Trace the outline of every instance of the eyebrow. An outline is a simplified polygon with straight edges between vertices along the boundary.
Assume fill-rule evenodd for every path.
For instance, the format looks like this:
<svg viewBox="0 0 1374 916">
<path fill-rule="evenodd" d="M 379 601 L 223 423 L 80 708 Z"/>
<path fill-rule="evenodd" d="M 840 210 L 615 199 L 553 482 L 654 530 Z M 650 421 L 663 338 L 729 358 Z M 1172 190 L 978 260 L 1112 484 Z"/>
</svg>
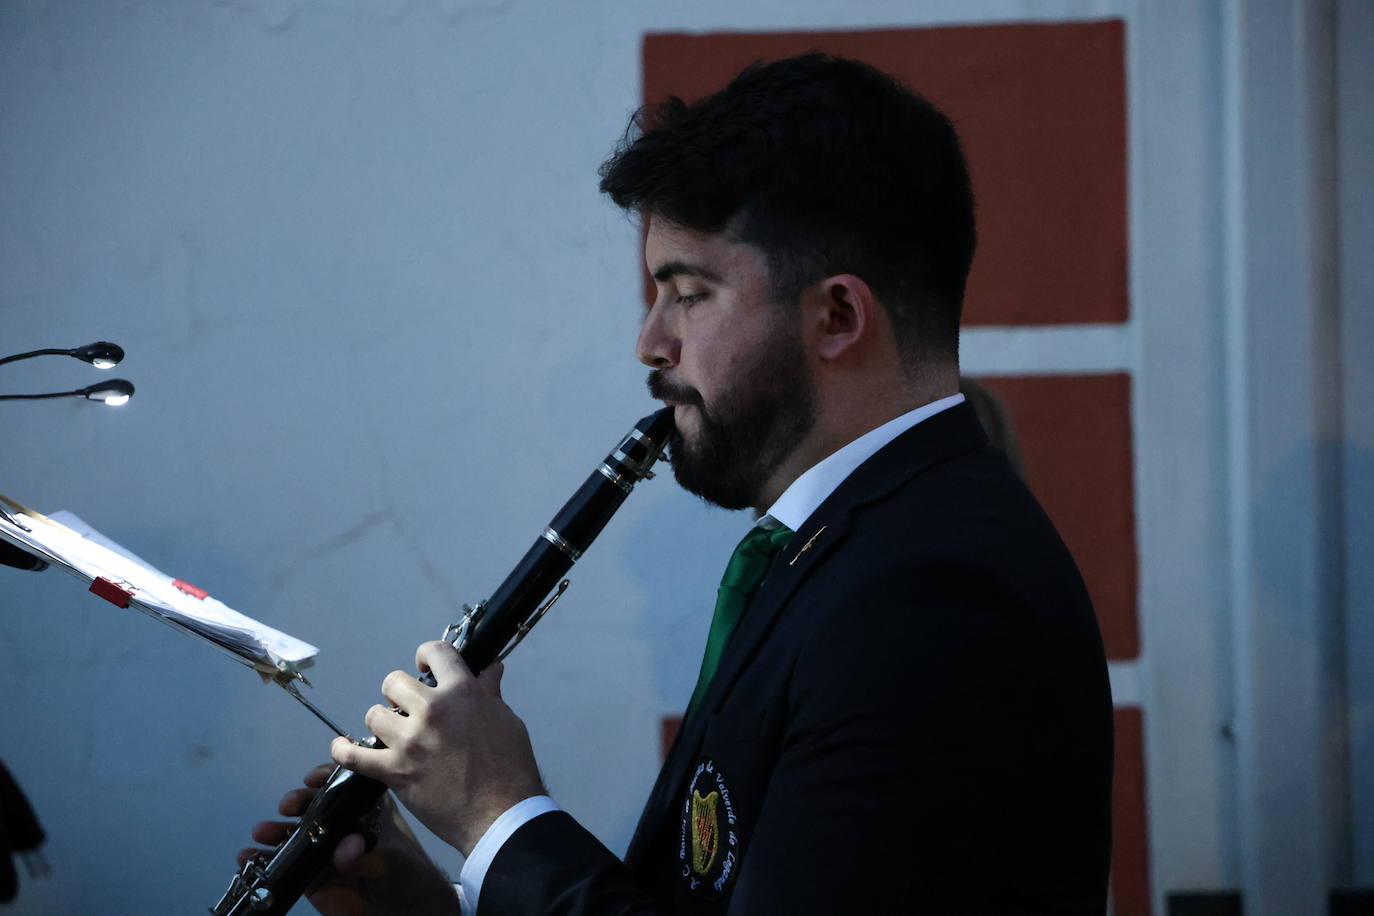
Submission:
<svg viewBox="0 0 1374 916">
<path fill-rule="evenodd" d="M 666 262 L 658 267 L 652 274 L 653 279 L 657 282 L 663 283 L 677 276 L 691 276 L 718 283 L 723 282 L 722 278 L 717 274 L 704 267 L 677 260 Z"/>
</svg>

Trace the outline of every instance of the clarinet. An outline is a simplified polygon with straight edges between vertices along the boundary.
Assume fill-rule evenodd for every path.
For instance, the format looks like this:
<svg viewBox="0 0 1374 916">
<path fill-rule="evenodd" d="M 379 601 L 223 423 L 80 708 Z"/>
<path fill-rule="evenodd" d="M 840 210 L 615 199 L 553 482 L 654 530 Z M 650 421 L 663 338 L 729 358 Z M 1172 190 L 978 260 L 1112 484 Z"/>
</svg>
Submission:
<svg viewBox="0 0 1374 916">
<path fill-rule="evenodd" d="M 488 601 L 465 607 L 463 619 L 445 629 L 442 639 L 452 644 L 475 674 L 506 656 L 568 586 L 563 576 L 606 525 L 639 480 L 652 477 L 651 469 L 674 429 L 672 407 L 640 419 L 558 513 Z M 283 916 L 331 862 L 335 845 L 373 811 L 388 787 L 380 782 L 337 766 L 286 839 L 274 850 L 257 854 L 234 876 L 226 893 L 210 911 L 215 916 Z M 364 746 L 382 746 L 373 736 L 361 742 Z M 433 675 L 426 673 L 420 680 L 433 687 Z"/>
</svg>

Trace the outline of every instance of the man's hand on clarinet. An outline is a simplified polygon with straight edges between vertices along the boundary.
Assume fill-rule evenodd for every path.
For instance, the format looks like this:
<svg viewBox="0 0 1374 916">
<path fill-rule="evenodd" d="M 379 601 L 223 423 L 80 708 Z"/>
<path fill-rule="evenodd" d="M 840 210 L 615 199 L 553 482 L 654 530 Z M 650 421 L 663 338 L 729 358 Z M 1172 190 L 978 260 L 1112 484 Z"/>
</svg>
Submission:
<svg viewBox="0 0 1374 916">
<path fill-rule="evenodd" d="M 436 640 L 419 646 L 416 667 L 432 673 L 437 684 L 431 688 L 403 671 L 392 672 L 382 683 L 382 692 L 393 708 L 378 704 L 369 709 L 364 723 L 387 747 L 380 749 L 362 748 L 340 737 L 331 744 L 331 754 L 340 765 L 389 785 L 406 808 L 436 834 L 467 856 L 497 816 L 519 801 L 544 792 L 525 725 L 501 699 L 502 664 L 496 662 L 476 677 L 450 644 Z"/>
<path fill-rule="evenodd" d="M 333 867 L 323 874 L 307 895 L 311 904 L 324 916 L 385 916 L 389 914 L 428 914 L 454 916 L 459 904 L 449 879 L 428 857 L 389 797 L 385 795 L 374 814 L 366 819 L 375 841 L 371 848 L 362 834 L 351 834 L 341 839 L 333 855 Z M 306 774 L 303 787 L 287 792 L 277 806 L 280 815 L 296 818 L 304 812 L 317 790 L 324 786 L 335 766 L 331 763 L 318 765 Z M 280 844 L 296 825 L 290 822 L 262 821 L 252 829 L 253 840 L 271 847 Z M 253 855 L 264 851 L 250 846 L 237 853 L 240 867 Z"/>
</svg>

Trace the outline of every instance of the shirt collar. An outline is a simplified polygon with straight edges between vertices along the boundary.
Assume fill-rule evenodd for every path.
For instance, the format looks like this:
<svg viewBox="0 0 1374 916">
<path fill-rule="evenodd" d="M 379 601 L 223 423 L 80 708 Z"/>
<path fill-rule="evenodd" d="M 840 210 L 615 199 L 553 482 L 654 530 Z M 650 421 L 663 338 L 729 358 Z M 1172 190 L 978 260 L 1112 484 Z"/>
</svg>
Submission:
<svg viewBox="0 0 1374 916">
<path fill-rule="evenodd" d="M 795 532 L 832 492 L 866 460 L 898 436 L 930 417 L 965 401 L 964 394 L 955 394 L 926 404 L 899 416 L 868 432 L 837 450 L 801 474 L 769 508 L 758 524 L 766 528 L 781 523 Z"/>
</svg>

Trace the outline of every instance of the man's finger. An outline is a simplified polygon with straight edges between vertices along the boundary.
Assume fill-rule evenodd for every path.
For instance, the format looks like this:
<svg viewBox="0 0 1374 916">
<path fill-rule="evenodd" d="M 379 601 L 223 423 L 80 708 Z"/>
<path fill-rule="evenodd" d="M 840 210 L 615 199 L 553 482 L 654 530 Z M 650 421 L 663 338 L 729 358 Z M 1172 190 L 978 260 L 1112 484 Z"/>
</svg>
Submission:
<svg viewBox="0 0 1374 916">
<path fill-rule="evenodd" d="M 364 853 L 366 849 L 365 839 L 360 834 L 349 834 L 341 839 L 333 854 L 333 863 L 336 870 L 341 873 L 347 873 Z"/>
<path fill-rule="evenodd" d="M 240 869 L 254 856 L 265 851 L 256 847 L 248 847 L 240 850 L 236 853 L 236 861 Z"/>
<path fill-rule="evenodd" d="M 333 762 L 319 764 L 306 773 L 303 781 L 306 786 L 313 788 L 320 788 L 325 785 L 336 766 Z"/>
<path fill-rule="evenodd" d="M 471 671 L 453 646 L 444 641 L 433 641 L 420 644 L 416 653 L 416 665 L 420 670 L 432 672 L 437 684 L 445 685 L 453 684 L 472 677 Z"/>
<path fill-rule="evenodd" d="M 416 679 L 404 671 L 394 670 L 384 679 L 381 686 L 382 695 L 394 706 L 409 713 L 415 712 L 425 700 L 425 692 L 431 689 L 422 684 Z"/>
<path fill-rule="evenodd" d="M 504 672 L 504 664 L 498 661 L 487 667 L 477 678 L 478 682 L 497 697 L 501 699 L 501 688 Z"/>
<path fill-rule="evenodd" d="M 388 752 L 384 749 L 361 748 L 345 737 L 337 737 L 331 742 L 330 749 L 331 755 L 338 764 L 361 775 L 378 778 L 383 766 L 383 755 Z"/>
<path fill-rule="evenodd" d="M 299 815 L 309 804 L 315 793 L 314 789 L 304 788 L 297 788 L 287 792 L 280 800 L 277 809 L 279 814 L 290 817 Z"/>
<path fill-rule="evenodd" d="M 369 709 L 364 718 L 364 723 L 378 739 L 388 746 L 395 746 L 399 744 L 399 737 L 401 730 L 405 727 L 407 720 L 394 709 L 377 703 Z"/>
<path fill-rule="evenodd" d="M 287 822 L 269 821 L 258 822 L 252 829 L 251 833 L 252 841 L 266 845 L 275 846 L 285 839 L 296 824 Z"/>
</svg>

